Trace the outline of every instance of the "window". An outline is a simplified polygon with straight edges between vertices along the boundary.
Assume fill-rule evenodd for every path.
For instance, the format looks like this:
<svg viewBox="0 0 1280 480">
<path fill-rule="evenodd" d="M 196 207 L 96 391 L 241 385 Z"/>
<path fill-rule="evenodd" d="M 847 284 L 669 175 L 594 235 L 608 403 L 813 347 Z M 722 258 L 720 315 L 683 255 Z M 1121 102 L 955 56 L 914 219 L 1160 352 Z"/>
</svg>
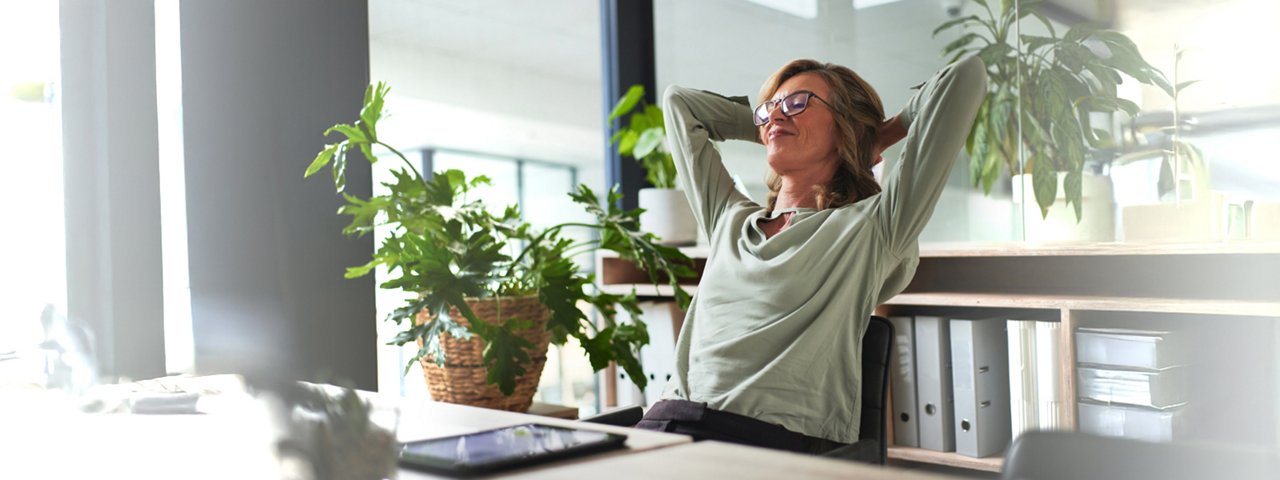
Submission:
<svg viewBox="0 0 1280 480">
<path fill-rule="evenodd" d="M 19 2 L 5 5 L 6 13 L 0 17 L 0 44 L 17 46 L 0 51 L 0 129 L 11 142 L 6 142 L 7 197 L 13 202 L 5 217 L 5 233 L 0 254 L 0 262 L 12 273 L 0 279 L 0 356 L 38 344 L 44 338 L 39 321 L 44 306 L 51 305 L 66 313 L 66 273 L 63 168 L 60 92 L 59 2 Z"/>
<path fill-rule="evenodd" d="M 510 205 L 518 206 L 525 218 L 537 229 L 568 221 L 585 220 L 586 213 L 573 205 L 567 194 L 576 187 L 577 167 L 542 161 L 529 160 L 453 150 L 424 149 L 419 151 L 404 152 L 409 159 L 421 159 L 423 171 L 439 172 L 452 169 L 462 170 L 469 179 L 482 175 L 487 176 L 493 184 L 471 191 L 472 198 L 482 198 L 494 214 L 499 214 Z M 586 414 L 597 412 L 595 377 L 580 346 L 571 341 L 563 347 L 551 346 L 535 400 L 578 407 Z M 403 347 L 387 346 L 380 351 L 379 372 L 381 390 L 386 391 L 394 384 L 403 396 L 426 396 L 426 384 L 421 380 L 421 369 L 415 365 L 403 377 L 404 365 L 417 351 L 417 345 L 410 344 Z M 377 296 L 379 316 L 384 318 L 388 312 L 403 305 L 409 294 L 379 289 Z M 398 161 L 389 158 L 375 164 L 375 182 L 388 178 L 391 170 L 400 167 Z M 392 324 L 379 325 L 379 338 L 391 338 L 398 327 Z M 592 268 L 593 260 L 588 254 L 577 260 L 583 268 Z M 592 231 L 571 231 L 569 235 L 591 235 Z M 378 283 L 384 281 L 386 273 L 380 269 Z M 380 232 L 374 243 L 379 243 L 385 234 Z"/>
<path fill-rule="evenodd" d="M 416 2 L 369 0 L 370 78 L 388 82 L 392 89 L 387 105 L 389 116 L 378 126 L 381 138 L 433 172 L 456 167 L 470 175 L 485 174 L 494 184 L 480 193 L 494 209 L 520 203 L 525 218 L 537 228 L 581 218 L 580 208 L 570 208 L 566 193 L 580 182 L 604 193 L 605 124 L 600 62 L 600 4 L 594 1 L 558 0 L 532 3 L 515 0 L 492 2 Z M 596 410 L 595 380 L 584 354 L 552 349 L 538 397 L 547 402 L 580 406 L 585 414 Z M 405 360 L 412 355 L 387 346 L 379 352 L 379 384 L 382 390 L 411 396 L 426 395 L 420 368 L 403 375 Z M 378 312 L 386 312 L 404 302 L 403 293 L 378 290 Z M 374 165 L 375 195 L 388 171 L 396 162 L 379 162 Z M 379 340 L 390 339 L 395 325 L 379 321 Z M 580 264 L 590 269 L 593 259 L 583 258 Z"/>
</svg>

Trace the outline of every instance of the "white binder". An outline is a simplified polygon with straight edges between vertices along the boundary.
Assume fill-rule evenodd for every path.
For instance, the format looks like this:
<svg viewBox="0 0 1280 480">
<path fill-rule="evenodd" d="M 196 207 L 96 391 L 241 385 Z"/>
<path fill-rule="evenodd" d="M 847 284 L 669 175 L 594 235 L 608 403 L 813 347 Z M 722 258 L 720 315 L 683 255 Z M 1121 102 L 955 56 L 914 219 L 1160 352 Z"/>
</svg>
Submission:
<svg viewBox="0 0 1280 480">
<path fill-rule="evenodd" d="M 977 320 L 965 319 L 952 319 L 950 324 L 955 416 L 955 451 L 960 454 L 980 458 L 1003 452 L 1010 440 L 1010 407 L 1007 336 L 1003 317 Z"/>
<path fill-rule="evenodd" d="M 917 418 L 917 391 L 916 382 L 914 322 L 912 317 L 906 316 L 889 317 L 895 332 L 894 350 L 890 368 L 892 396 L 893 400 L 892 413 L 894 445 L 913 447 L 919 447 L 919 430 Z"/>
<path fill-rule="evenodd" d="M 1038 386 L 1036 362 L 1036 320 L 1011 320 L 1007 322 L 1011 430 L 1011 439 L 1016 439 L 1022 432 L 1039 430 L 1038 397 Z"/>
<path fill-rule="evenodd" d="M 1062 371 L 1059 353 L 1061 346 L 1060 332 L 1061 326 L 1060 322 L 1038 321 L 1036 325 L 1036 365 L 1037 395 L 1039 422 L 1038 428 L 1042 430 L 1058 430 L 1066 428 L 1065 416 L 1067 412 L 1062 408 L 1068 401 L 1066 393 L 1059 388 L 1062 383 Z"/>
<path fill-rule="evenodd" d="M 954 452 L 955 444 L 951 369 L 950 332 L 947 318 L 934 316 L 916 316 L 915 320 L 917 388 L 919 439 L 921 448 L 943 452 Z"/>
</svg>

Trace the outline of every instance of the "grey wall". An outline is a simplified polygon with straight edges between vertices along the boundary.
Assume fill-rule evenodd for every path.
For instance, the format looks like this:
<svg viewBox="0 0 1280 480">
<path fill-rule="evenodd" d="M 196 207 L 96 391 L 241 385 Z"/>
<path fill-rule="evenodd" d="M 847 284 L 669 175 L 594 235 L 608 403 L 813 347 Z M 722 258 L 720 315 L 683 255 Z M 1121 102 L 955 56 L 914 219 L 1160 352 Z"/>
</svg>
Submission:
<svg viewBox="0 0 1280 480">
<path fill-rule="evenodd" d="M 367 5 L 365 0 L 225 0 L 216 2 L 187 0 L 180 4 L 185 154 L 192 311 L 198 373 L 263 370 L 306 379 L 347 380 L 362 388 L 375 389 L 375 312 L 373 279 L 344 280 L 344 268 L 366 262 L 373 249 L 371 238 L 351 239 L 339 235 L 347 219 L 334 214 L 341 202 L 326 175 L 303 180 L 302 173 L 324 143 L 323 130 L 336 123 L 356 119 L 369 76 Z M 348 190 L 365 197 L 370 190 L 370 166 L 361 160 L 350 162 Z"/>
</svg>

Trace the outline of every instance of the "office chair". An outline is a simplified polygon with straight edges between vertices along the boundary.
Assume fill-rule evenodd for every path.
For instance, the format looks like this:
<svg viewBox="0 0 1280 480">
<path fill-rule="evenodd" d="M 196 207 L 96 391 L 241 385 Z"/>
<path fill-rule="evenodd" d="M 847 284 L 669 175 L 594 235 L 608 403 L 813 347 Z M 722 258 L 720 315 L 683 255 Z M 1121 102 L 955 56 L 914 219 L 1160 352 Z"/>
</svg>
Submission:
<svg viewBox="0 0 1280 480">
<path fill-rule="evenodd" d="M 893 325 L 884 317 L 872 316 L 862 341 L 862 364 L 863 368 L 861 417 L 859 439 L 856 443 L 828 452 L 822 456 L 883 465 L 887 461 L 886 422 L 890 357 L 894 338 Z M 639 422 L 643 415 L 641 406 L 626 406 L 583 419 L 580 421 L 619 426 L 632 426 Z"/>
<path fill-rule="evenodd" d="M 1269 479 L 1280 478 L 1275 451 L 1266 448 L 1236 445 L 1182 443 L 1154 443 L 1065 431 L 1039 431 L 1024 433 L 1017 438 L 1007 453 L 1001 480 L 1081 480 L 1134 478 L 1170 480 L 1223 478 L 1238 479 Z"/>
<path fill-rule="evenodd" d="M 888 409 L 888 393 L 892 350 L 895 334 L 892 323 L 884 317 L 872 316 L 862 341 L 862 399 L 859 438 L 856 443 L 827 452 L 821 456 L 882 465 L 887 462 L 887 449 L 886 428 Z"/>
</svg>

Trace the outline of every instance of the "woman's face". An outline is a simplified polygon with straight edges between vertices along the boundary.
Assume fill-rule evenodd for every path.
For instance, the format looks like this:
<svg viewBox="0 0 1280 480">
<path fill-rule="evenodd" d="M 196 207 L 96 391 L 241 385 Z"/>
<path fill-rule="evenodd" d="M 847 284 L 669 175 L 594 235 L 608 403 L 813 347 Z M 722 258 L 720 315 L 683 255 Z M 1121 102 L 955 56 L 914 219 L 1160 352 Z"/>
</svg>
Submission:
<svg viewBox="0 0 1280 480">
<path fill-rule="evenodd" d="M 784 175 L 810 169 L 834 166 L 837 159 L 836 129 L 832 111 L 826 103 L 811 97 L 804 111 L 791 117 L 784 116 L 780 108 L 775 105 L 770 114 L 768 123 L 759 127 L 759 132 L 767 151 L 767 158 L 770 168 L 779 175 Z M 807 90 L 826 100 L 830 98 L 830 88 L 820 76 L 806 72 L 792 77 L 785 81 L 774 94 L 771 100 L 781 99 L 793 93 Z"/>
</svg>

